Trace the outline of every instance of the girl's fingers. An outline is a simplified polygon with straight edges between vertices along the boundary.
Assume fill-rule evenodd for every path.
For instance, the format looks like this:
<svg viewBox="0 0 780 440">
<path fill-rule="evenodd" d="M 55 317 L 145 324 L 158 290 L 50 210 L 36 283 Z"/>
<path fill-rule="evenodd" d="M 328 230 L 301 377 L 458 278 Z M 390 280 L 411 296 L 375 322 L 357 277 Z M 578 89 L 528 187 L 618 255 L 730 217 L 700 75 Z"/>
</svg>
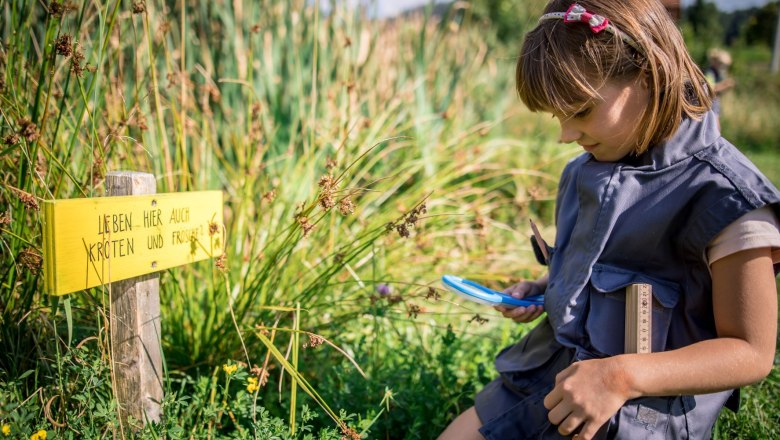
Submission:
<svg viewBox="0 0 780 440">
<path fill-rule="evenodd" d="M 533 305 L 528 307 L 516 307 L 494 306 L 494 309 L 498 311 L 506 318 L 511 319 L 516 322 L 528 322 L 533 320 L 540 316 L 544 311 L 542 306 Z"/>
<path fill-rule="evenodd" d="M 546 409 L 551 410 L 562 401 L 563 397 L 561 392 L 558 387 L 554 387 L 545 397 L 543 401 L 543 404 Z"/>
<path fill-rule="evenodd" d="M 535 285 L 534 283 L 527 281 L 522 281 L 505 289 L 503 292 L 504 293 L 520 298 L 527 296 L 531 291 Z"/>
<path fill-rule="evenodd" d="M 586 422 L 578 434 L 576 435 L 579 440 L 589 440 L 595 437 L 600 427 L 594 423 L 590 422 Z"/>
<path fill-rule="evenodd" d="M 523 307 L 524 310 L 521 312 L 518 311 L 512 318 L 516 321 L 521 322 L 527 322 L 536 319 L 544 311 L 542 306 L 533 305 L 528 307 Z"/>
<path fill-rule="evenodd" d="M 555 425 L 559 425 L 569 416 L 571 412 L 571 408 L 567 405 L 560 401 L 555 403 L 548 413 L 548 418 L 551 423 Z"/>
<path fill-rule="evenodd" d="M 577 432 L 577 429 L 586 421 L 580 416 L 578 416 L 571 412 L 558 426 L 558 431 L 561 435 L 566 436 L 572 435 L 573 433 Z M 579 438 L 585 438 L 589 439 L 593 437 L 591 436 L 587 437 L 581 432 L 577 434 Z"/>
</svg>

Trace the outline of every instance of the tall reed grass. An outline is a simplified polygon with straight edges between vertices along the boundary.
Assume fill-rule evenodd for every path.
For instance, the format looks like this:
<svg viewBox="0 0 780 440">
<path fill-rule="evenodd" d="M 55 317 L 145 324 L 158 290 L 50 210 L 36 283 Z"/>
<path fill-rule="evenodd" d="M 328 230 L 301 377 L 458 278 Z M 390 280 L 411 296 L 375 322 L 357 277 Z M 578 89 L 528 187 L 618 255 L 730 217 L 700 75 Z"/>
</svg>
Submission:
<svg viewBox="0 0 780 440">
<path fill-rule="evenodd" d="M 255 377 L 251 421 L 261 413 L 284 418 L 293 434 L 300 426 L 301 391 L 333 419 L 343 435 L 372 425 L 348 422 L 337 377 L 341 375 L 366 389 L 375 385 L 384 364 L 407 361 L 390 359 L 402 346 L 413 356 L 426 356 L 425 345 L 454 324 L 465 332 L 484 319 L 438 288 L 437 279 L 446 271 L 502 282 L 535 271 L 526 244 L 525 218 L 542 216 L 547 222 L 557 171 L 571 151 L 543 137 L 527 142 L 506 138 L 506 120 L 519 118 L 510 81 L 513 59 L 499 54 L 482 33 L 468 30 L 470 10 L 461 4 L 440 19 L 422 15 L 407 21 L 372 21 L 340 4 L 327 15 L 302 0 L 245 2 L 0 2 L 2 50 L 2 236 L 2 375 L 18 407 L 3 419 L 27 420 L 18 415 L 34 392 L 51 405 L 40 409 L 65 432 L 79 424 L 74 417 L 88 407 L 58 375 L 77 383 L 88 375 L 67 376 L 65 370 L 82 364 L 74 350 L 92 347 L 95 362 L 108 362 L 107 289 L 94 289 L 55 299 L 41 292 L 41 200 L 102 196 L 106 171 L 124 169 L 151 172 L 158 178 L 158 193 L 219 188 L 225 192 L 226 258 L 169 270 L 161 278 L 163 346 L 168 381 L 166 414 L 196 432 L 210 433 L 223 422 L 242 430 L 237 408 L 216 405 L 215 390 L 222 389 L 219 365 L 239 363 L 243 377 Z M 364 414 L 382 404 L 386 418 L 394 392 L 389 388 L 352 405 Z M 199 396 L 201 379 L 211 384 L 200 410 L 181 411 L 182 395 Z M 107 422 L 115 403 L 106 398 L 103 409 Z M 204 408 L 218 408 L 219 420 L 204 416 Z M 506 330 L 490 347 L 509 337 Z M 461 358 L 448 369 L 469 363 Z"/>
</svg>

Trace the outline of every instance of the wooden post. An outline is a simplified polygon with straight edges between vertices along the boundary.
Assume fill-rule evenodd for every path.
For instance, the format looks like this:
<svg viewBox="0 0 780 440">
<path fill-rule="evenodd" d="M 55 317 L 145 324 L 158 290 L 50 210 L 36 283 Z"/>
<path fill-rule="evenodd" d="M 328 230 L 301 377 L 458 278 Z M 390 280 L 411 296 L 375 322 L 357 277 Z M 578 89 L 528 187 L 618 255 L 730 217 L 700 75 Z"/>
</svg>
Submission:
<svg viewBox="0 0 780 440">
<path fill-rule="evenodd" d="M 110 284 L 111 300 L 110 329 L 116 397 L 118 401 L 120 419 L 126 424 L 128 416 L 132 416 L 142 426 L 149 422 L 159 422 L 161 414 L 161 403 L 163 398 L 160 320 L 159 273 L 154 273 L 116 282 Z M 156 194 L 156 182 L 153 174 L 134 172 L 108 172 L 106 182 L 109 196 Z"/>
</svg>

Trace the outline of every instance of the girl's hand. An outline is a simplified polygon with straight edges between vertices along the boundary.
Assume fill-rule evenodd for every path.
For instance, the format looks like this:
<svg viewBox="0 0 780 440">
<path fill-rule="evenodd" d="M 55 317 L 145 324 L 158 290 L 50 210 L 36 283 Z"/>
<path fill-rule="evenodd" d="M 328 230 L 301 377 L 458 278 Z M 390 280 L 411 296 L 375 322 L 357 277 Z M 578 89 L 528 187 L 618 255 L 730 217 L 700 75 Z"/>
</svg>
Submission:
<svg viewBox="0 0 780 440">
<path fill-rule="evenodd" d="M 549 409 L 548 418 L 550 422 L 558 426 L 559 433 L 566 436 L 576 433 L 578 439 L 587 440 L 592 439 L 600 428 L 618 411 L 627 400 L 634 397 L 630 395 L 623 370 L 617 357 L 588 360 L 574 363 L 557 375 L 555 387 L 544 399 L 544 406 Z"/>
<path fill-rule="evenodd" d="M 527 307 L 515 307 L 495 306 L 494 308 L 498 311 L 505 317 L 519 323 L 523 323 L 532 321 L 539 317 L 544 311 L 543 306 L 534 305 Z M 544 292 L 544 287 L 537 282 L 524 280 L 504 290 L 503 293 L 508 294 L 519 299 L 540 294 Z"/>
</svg>

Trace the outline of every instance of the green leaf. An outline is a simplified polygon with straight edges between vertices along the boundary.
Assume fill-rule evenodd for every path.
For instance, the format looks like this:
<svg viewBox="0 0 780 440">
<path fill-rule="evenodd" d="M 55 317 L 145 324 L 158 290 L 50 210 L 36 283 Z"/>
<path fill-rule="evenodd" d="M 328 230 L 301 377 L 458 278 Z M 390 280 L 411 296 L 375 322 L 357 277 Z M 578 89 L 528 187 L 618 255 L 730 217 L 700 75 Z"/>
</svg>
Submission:
<svg viewBox="0 0 780 440">
<path fill-rule="evenodd" d="M 65 312 L 67 325 L 68 335 L 67 344 L 69 348 L 71 346 L 73 330 L 73 321 L 71 304 L 71 300 L 70 296 L 66 296 L 66 297 L 63 303 Z"/>
</svg>

